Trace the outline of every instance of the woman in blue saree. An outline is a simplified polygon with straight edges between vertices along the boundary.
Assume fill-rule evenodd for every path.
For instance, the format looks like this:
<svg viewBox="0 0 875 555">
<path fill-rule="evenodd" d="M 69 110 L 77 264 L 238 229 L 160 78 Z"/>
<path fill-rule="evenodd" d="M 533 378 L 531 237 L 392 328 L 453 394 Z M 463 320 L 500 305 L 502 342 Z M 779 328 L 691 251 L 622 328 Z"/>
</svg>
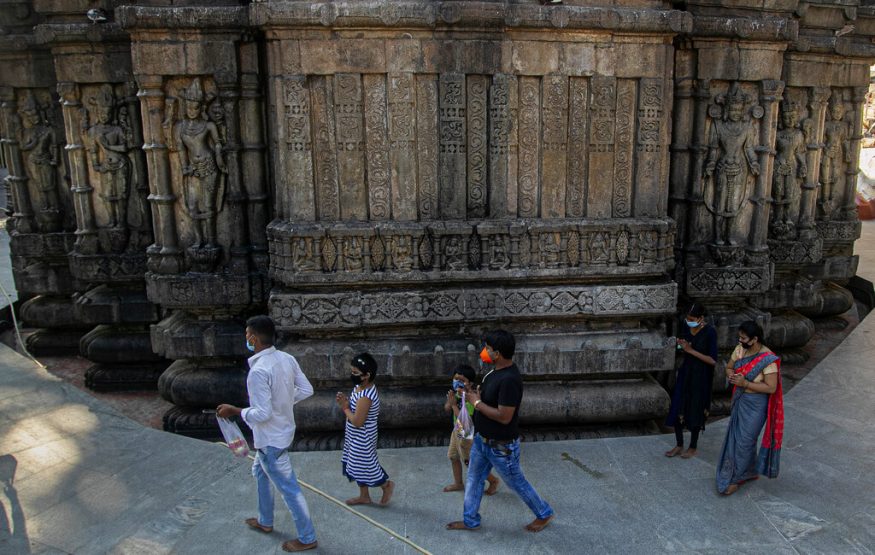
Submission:
<svg viewBox="0 0 875 555">
<path fill-rule="evenodd" d="M 769 349 L 762 344 L 763 330 L 755 321 L 748 321 L 741 324 L 738 331 L 739 345 L 735 348 L 725 370 L 728 380 L 734 386 L 732 395 L 730 420 L 717 468 L 716 484 L 718 492 L 724 495 L 730 495 L 736 492 L 741 484 L 756 479 L 760 474 L 773 478 L 778 476 L 780 450 L 783 432 L 783 406 L 780 373 L 780 359 Z M 757 439 L 765 424 L 765 430 L 759 451 L 757 453 Z"/>
</svg>

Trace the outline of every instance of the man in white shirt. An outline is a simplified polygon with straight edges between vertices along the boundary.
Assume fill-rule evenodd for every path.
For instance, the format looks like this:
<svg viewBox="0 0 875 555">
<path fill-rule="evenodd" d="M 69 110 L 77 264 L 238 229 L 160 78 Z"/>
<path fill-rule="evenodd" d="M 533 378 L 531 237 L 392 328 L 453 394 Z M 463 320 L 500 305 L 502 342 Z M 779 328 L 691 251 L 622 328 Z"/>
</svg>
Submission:
<svg viewBox="0 0 875 555">
<path fill-rule="evenodd" d="M 249 518 L 244 522 L 253 529 L 265 533 L 273 532 L 274 498 L 272 484 L 279 490 L 292 515 L 297 529 L 298 539 L 284 542 L 282 546 L 285 551 L 295 552 L 317 548 L 316 537 L 307 504 L 296 478 L 287 449 L 291 446 L 295 431 L 294 404 L 313 395 L 313 389 L 294 357 L 274 348 L 275 325 L 270 317 L 262 315 L 250 318 L 245 326 L 247 348 L 255 354 L 248 359 L 250 370 L 246 381 L 250 407 L 242 409 L 232 405 L 222 404 L 217 407 L 218 416 L 227 418 L 239 415 L 253 431 L 254 446 L 257 452 L 252 472 L 257 481 L 259 518 Z"/>
</svg>

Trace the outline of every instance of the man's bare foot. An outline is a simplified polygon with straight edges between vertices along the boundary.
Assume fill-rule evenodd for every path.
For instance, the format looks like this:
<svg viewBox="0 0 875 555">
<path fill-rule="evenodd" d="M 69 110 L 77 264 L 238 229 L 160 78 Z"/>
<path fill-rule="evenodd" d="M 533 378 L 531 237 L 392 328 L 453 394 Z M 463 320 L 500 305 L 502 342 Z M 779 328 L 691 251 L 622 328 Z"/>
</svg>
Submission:
<svg viewBox="0 0 875 555">
<path fill-rule="evenodd" d="M 543 519 L 536 519 L 524 527 L 526 530 L 532 532 L 539 532 L 544 529 L 553 518 L 554 518 L 555 514 L 547 517 Z"/>
<path fill-rule="evenodd" d="M 358 505 L 371 504 L 371 499 L 368 497 L 363 497 L 359 496 L 359 497 L 352 498 L 345 501 L 346 504 L 351 506 L 354 505 Z"/>
<path fill-rule="evenodd" d="M 686 459 L 688 459 L 694 457 L 697 451 L 696 449 L 692 448 L 688 448 L 681 456 L 681 458 Z"/>
<path fill-rule="evenodd" d="M 458 483 L 454 483 L 443 488 L 443 492 L 449 492 L 460 491 L 464 490 L 464 484 Z"/>
<path fill-rule="evenodd" d="M 282 549 L 287 552 L 297 552 L 309 550 L 314 549 L 318 546 L 318 542 L 315 541 L 311 543 L 307 544 L 302 543 L 297 539 L 293 540 L 287 541 L 282 544 Z"/>
<path fill-rule="evenodd" d="M 463 521 L 454 521 L 447 524 L 446 527 L 447 530 L 458 530 L 475 531 L 480 529 L 480 527 L 467 527 Z"/>
<path fill-rule="evenodd" d="M 260 532 L 268 534 L 273 531 L 273 526 L 264 526 L 260 524 L 256 518 L 247 518 L 244 522 L 251 528 Z"/>
<path fill-rule="evenodd" d="M 722 495 L 729 496 L 733 494 L 738 491 L 740 485 L 736 484 L 731 484 L 732 485 L 728 486 L 725 492 L 724 491 Z"/>
<path fill-rule="evenodd" d="M 393 481 L 389 480 L 382 487 L 383 493 L 381 499 L 379 503 L 382 507 L 388 505 L 393 493 L 395 485 Z"/>
<path fill-rule="evenodd" d="M 666 452 L 665 451 L 665 456 L 670 458 L 674 457 L 681 453 L 683 449 L 682 447 L 678 447 L 676 446 L 670 450 Z"/>
<path fill-rule="evenodd" d="M 489 487 L 484 491 L 485 495 L 490 496 L 494 495 L 497 491 L 500 482 L 499 482 L 498 478 L 492 477 L 491 475 L 486 478 L 489 483 Z"/>
</svg>

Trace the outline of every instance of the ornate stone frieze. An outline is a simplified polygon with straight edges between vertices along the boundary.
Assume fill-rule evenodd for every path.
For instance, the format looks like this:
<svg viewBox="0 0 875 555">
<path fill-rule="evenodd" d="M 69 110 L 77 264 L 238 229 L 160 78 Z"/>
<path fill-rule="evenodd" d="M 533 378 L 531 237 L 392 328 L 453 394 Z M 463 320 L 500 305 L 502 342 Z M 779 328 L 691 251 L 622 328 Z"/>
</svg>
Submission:
<svg viewBox="0 0 875 555">
<path fill-rule="evenodd" d="M 771 261 L 777 264 L 788 265 L 799 265 L 815 263 L 819 262 L 823 255 L 823 242 L 819 237 L 809 241 L 790 240 L 792 241 L 768 240 L 769 254 Z"/>
<path fill-rule="evenodd" d="M 816 221 L 816 227 L 818 233 L 825 243 L 844 242 L 852 242 L 859 238 L 861 233 L 861 222 L 857 220 L 855 221 Z"/>
<path fill-rule="evenodd" d="M 466 112 L 467 108 L 465 76 L 461 74 L 452 73 L 440 75 L 439 106 L 440 123 L 439 132 L 440 142 L 439 146 L 440 176 L 439 183 L 441 216 L 445 218 L 464 218 L 466 214 L 466 202 L 467 132 L 466 127 L 467 119 Z"/>
<path fill-rule="evenodd" d="M 660 285 L 635 285 L 523 288 L 448 288 L 435 291 L 425 290 L 373 292 L 361 291 L 322 294 L 273 291 L 270 312 L 280 328 L 291 331 L 345 329 L 403 324 L 410 325 L 432 323 L 474 322 L 499 318 L 505 321 L 530 318 L 563 318 L 611 316 L 642 316 L 674 313 L 677 293 L 676 283 Z"/>
<path fill-rule="evenodd" d="M 569 90 L 568 152 L 567 198 L 568 202 L 566 213 L 568 217 L 583 217 L 586 213 L 586 204 L 588 173 L 587 156 L 588 148 L 587 126 L 590 96 L 588 79 L 576 77 L 570 79 Z"/>
<path fill-rule="evenodd" d="M 255 2 L 251 9 L 251 23 L 257 25 L 270 23 L 279 25 L 347 27 L 407 27 L 411 26 L 432 28 L 438 25 L 451 24 L 460 28 L 505 26 L 556 29 L 598 29 L 602 31 L 623 31 L 669 33 L 689 32 L 693 30 L 693 19 L 690 14 L 679 11 L 637 8 L 576 6 L 552 6 L 548 11 L 535 4 L 497 4 L 493 2 L 450 2 L 436 3 L 424 0 L 397 0 L 388 4 L 341 1 L 323 4 L 315 10 L 312 5 L 293 2 Z M 129 9 L 124 14 L 141 25 L 157 24 L 155 12 L 147 8 Z"/>
<path fill-rule="evenodd" d="M 700 297 L 720 297 L 750 295 L 768 291 L 772 282 L 772 270 L 770 266 L 762 267 L 740 267 L 714 267 L 690 268 L 687 272 L 686 290 L 688 294 Z"/>
<path fill-rule="evenodd" d="M 416 79 L 416 134 L 418 139 L 417 144 L 417 174 L 418 192 L 417 196 L 420 218 L 424 220 L 430 220 L 438 218 L 438 104 L 438 85 L 436 80 L 427 75 L 418 75 Z"/>
<path fill-rule="evenodd" d="M 495 278 L 519 278 L 553 274 L 587 276 L 620 274 L 659 275 L 673 267 L 674 228 L 667 220 L 553 221 L 545 222 L 521 220 L 502 222 L 488 220 L 477 222 L 449 222 L 365 225 L 327 225 L 274 222 L 268 229 L 272 267 L 270 276 L 286 284 L 402 280 L 424 280 L 453 276 L 466 279 L 480 279 L 485 274 Z"/>
<path fill-rule="evenodd" d="M 176 275 L 166 275 L 149 272 L 146 276 L 147 293 L 150 299 L 160 299 L 162 307 L 167 308 L 199 310 L 234 309 L 238 310 L 255 303 L 266 297 L 266 284 L 258 274 L 245 275 L 201 274 L 192 273 Z"/>
<path fill-rule="evenodd" d="M 87 282 L 96 283 L 142 281 L 147 271 L 145 253 L 134 253 L 130 254 L 110 254 L 88 255 L 74 254 L 70 256 L 70 269 L 74 276 Z"/>
</svg>

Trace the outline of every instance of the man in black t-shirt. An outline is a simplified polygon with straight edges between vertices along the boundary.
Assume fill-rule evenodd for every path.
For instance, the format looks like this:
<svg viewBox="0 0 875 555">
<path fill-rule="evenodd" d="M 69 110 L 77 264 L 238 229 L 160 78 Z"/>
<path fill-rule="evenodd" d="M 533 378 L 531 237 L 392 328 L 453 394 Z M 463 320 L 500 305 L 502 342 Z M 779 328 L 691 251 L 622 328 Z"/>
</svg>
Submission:
<svg viewBox="0 0 875 555">
<path fill-rule="evenodd" d="M 554 512 L 550 505 L 542 499 L 525 478 L 519 463 L 520 449 L 518 422 L 519 409 L 523 394 L 523 385 L 519 370 L 512 360 L 515 350 L 514 336 L 505 330 L 495 330 L 485 334 L 483 338 L 484 347 L 481 353 L 481 359 L 488 364 L 494 364 L 494 368 L 484 376 L 479 391 L 472 390 L 466 391 L 466 399 L 474 405 L 474 425 L 476 433 L 471 452 L 464 498 L 464 520 L 448 523 L 447 528 L 453 530 L 477 530 L 482 522 L 479 510 L 484 488 L 483 483 L 492 468 L 535 514 L 536 519 L 525 527 L 528 531 L 539 532 L 553 519 Z"/>
</svg>

